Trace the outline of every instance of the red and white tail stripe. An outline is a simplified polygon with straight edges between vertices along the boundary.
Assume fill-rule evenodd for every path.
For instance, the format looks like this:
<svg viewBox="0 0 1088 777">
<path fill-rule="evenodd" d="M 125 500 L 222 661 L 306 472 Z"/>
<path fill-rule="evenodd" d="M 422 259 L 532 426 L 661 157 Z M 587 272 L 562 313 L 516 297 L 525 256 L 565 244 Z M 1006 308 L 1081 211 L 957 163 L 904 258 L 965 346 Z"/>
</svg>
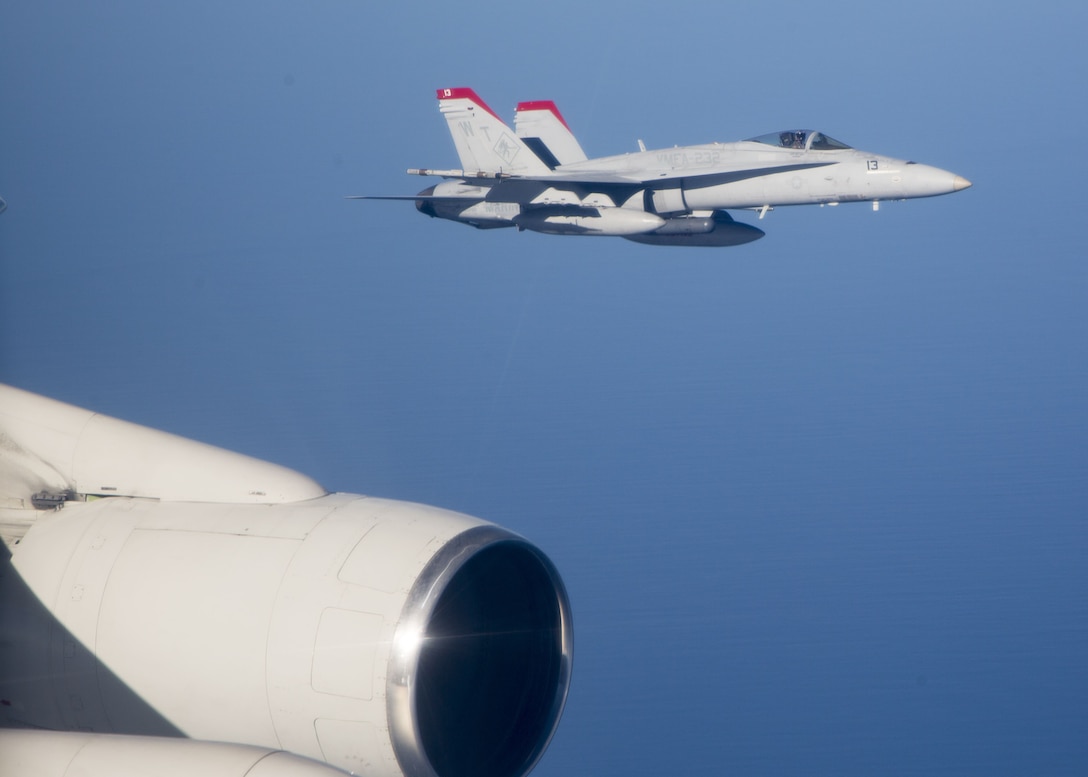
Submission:
<svg viewBox="0 0 1088 777">
<path fill-rule="evenodd" d="M 517 106 L 515 117 L 515 128 L 517 135 L 527 143 L 550 167 L 584 161 L 587 157 L 555 103 L 549 100 L 520 102 Z"/>
<path fill-rule="evenodd" d="M 462 167 L 466 170 L 517 175 L 533 175 L 547 173 L 549 169 L 470 87 L 437 89 L 440 111 L 446 118 Z"/>
</svg>

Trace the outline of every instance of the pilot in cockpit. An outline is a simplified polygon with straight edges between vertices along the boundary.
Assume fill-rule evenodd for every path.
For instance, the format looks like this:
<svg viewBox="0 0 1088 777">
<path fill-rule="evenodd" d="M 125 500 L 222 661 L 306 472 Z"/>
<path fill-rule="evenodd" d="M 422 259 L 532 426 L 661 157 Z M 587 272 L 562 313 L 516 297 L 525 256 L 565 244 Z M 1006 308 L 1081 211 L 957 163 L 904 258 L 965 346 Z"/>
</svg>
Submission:
<svg viewBox="0 0 1088 777">
<path fill-rule="evenodd" d="M 805 133 L 802 131 L 788 131 L 780 133 L 780 145 L 785 148 L 804 149 L 805 145 Z"/>
</svg>

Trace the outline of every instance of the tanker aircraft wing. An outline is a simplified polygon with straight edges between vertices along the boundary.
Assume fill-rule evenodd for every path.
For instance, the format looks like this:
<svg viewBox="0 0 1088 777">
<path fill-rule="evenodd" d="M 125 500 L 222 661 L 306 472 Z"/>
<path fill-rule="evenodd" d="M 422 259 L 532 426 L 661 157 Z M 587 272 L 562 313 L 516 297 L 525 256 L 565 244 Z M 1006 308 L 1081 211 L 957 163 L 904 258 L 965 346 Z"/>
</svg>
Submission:
<svg viewBox="0 0 1088 777">
<path fill-rule="evenodd" d="M 816 130 L 792 129 L 737 141 L 647 151 L 641 142 L 639 152 L 589 159 L 552 100 L 518 103 L 514 132 L 470 88 L 450 88 L 437 91 L 440 113 L 445 117 L 462 165 L 457 169 L 408 169 L 408 173 L 446 179 L 410 197 L 357 197 L 359 199 L 412 199 L 421 213 L 482 228 L 510 226 L 549 234 L 622 236 L 633 241 L 658 245 L 725 246 L 750 242 L 764 236 L 763 230 L 734 220 L 728 210 L 758 210 L 760 220 L 776 206 L 815 204 L 834 206 L 844 202 L 871 202 L 875 211 L 881 201 L 936 196 L 962 190 L 972 185 L 965 178 L 931 166 L 859 150 Z"/>
</svg>

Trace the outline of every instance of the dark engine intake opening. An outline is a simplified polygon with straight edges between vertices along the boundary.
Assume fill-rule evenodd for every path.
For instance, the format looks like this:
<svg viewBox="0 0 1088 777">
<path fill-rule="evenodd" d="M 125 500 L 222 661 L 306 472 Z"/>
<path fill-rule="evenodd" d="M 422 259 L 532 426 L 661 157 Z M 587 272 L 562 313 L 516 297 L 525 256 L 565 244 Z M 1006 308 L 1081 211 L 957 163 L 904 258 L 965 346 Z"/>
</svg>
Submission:
<svg viewBox="0 0 1088 777">
<path fill-rule="evenodd" d="M 414 724 L 412 761 L 421 758 L 435 777 L 519 777 L 527 773 L 542 755 L 558 723 L 570 680 L 571 640 L 569 604 L 556 570 L 542 553 L 524 540 L 491 526 L 465 533 L 450 544 L 458 546 L 443 560 L 447 548 L 427 567 L 416 586 L 432 580 L 423 613 L 418 651 L 408 672 Z"/>
</svg>

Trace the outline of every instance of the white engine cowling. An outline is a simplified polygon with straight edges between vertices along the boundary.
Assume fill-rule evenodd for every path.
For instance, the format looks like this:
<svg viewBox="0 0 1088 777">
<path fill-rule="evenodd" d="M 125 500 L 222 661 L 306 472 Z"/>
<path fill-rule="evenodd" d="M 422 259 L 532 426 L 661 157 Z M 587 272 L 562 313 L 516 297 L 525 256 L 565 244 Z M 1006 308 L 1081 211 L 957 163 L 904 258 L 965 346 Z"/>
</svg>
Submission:
<svg viewBox="0 0 1088 777">
<path fill-rule="evenodd" d="M 569 686 L 572 642 L 570 606 L 557 571 L 543 553 L 524 539 L 484 520 L 421 505 L 340 493 L 282 502 L 272 495 L 282 467 L 261 473 L 258 461 L 104 417 L 0 386 L 0 431 L 7 443 L 0 453 L 0 522 L 6 540 L 0 555 L 0 726 L 184 737 L 284 750 L 352 771 L 391 777 L 520 777 L 536 764 L 556 728 Z M 141 458 L 119 450 L 133 440 L 170 463 L 170 473 L 145 478 L 154 485 L 143 497 L 88 498 L 69 469 L 72 461 L 100 461 L 94 476 L 124 484 L 100 462 Z M 229 501 L 184 501 L 186 472 L 193 478 L 191 496 L 202 498 L 202 467 L 188 455 L 215 454 L 214 491 Z M 55 510 L 33 510 L 46 497 L 31 492 L 43 483 L 69 485 Z M 264 496 L 243 485 L 235 494 L 224 488 L 236 463 L 247 484 L 260 483 Z M 58 466 L 43 466 L 42 451 L 63 452 Z M 313 481 L 287 479 L 293 496 Z M 171 501 L 153 495 L 156 488 L 171 493 Z"/>
</svg>

